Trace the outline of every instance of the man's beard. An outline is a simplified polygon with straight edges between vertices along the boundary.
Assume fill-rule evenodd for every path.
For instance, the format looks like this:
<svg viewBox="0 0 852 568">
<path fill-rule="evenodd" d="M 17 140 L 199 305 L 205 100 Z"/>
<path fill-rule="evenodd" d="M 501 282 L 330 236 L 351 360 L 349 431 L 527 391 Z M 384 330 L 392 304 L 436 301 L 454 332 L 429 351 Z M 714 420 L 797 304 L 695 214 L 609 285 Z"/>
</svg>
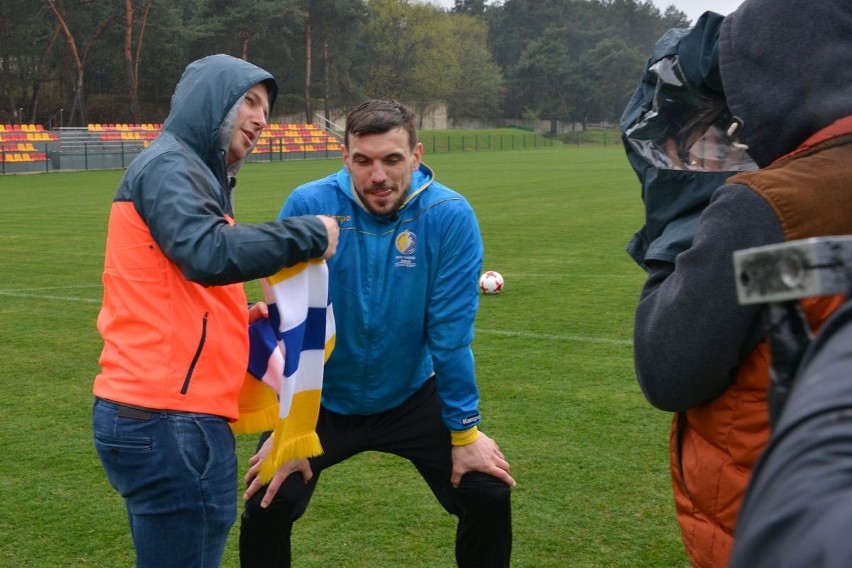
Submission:
<svg viewBox="0 0 852 568">
<path fill-rule="evenodd" d="M 369 189 L 363 191 L 363 195 L 359 194 L 362 203 L 371 214 L 381 217 L 390 216 L 396 216 L 396 214 L 401 208 L 408 193 L 407 191 L 399 194 L 393 193 L 387 198 L 383 198 L 379 202 L 382 206 L 380 209 L 375 207 L 375 200 L 372 201 L 368 199 L 373 192 L 386 190 L 390 189 L 392 191 L 396 189 L 396 186 L 379 185 L 381 186 L 373 186 Z"/>
</svg>

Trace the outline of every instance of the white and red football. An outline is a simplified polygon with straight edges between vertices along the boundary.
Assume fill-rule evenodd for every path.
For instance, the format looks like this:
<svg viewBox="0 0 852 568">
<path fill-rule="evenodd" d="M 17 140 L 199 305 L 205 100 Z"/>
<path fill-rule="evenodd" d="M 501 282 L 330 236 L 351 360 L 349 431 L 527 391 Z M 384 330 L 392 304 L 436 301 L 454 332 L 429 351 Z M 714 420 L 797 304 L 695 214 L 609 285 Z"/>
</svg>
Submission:
<svg viewBox="0 0 852 568">
<path fill-rule="evenodd" d="M 495 271 L 488 270 L 482 274 L 479 280 L 479 289 L 483 294 L 492 295 L 501 293 L 504 286 L 504 280 L 501 274 Z"/>
</svg>

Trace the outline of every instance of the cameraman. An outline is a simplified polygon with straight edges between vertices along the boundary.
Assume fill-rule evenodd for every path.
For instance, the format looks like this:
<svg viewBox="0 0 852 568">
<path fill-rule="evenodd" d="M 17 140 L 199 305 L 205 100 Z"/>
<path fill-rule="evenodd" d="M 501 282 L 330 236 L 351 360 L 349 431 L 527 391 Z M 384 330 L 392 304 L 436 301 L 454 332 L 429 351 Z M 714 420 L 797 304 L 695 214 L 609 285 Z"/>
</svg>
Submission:
<svg viewBox="0 0 852 568">
<path fill-rule="evenodd" d="M 674 414 L 669 449 L 676 510 L 684 543 L 692 565 L 701 568 L 727 566 L 738 512 L 751 470 L 769 438 L 767 391 L 769 384 L 769 351 L 763 337 L 759 307 L 738 305 L 731 258 L 733 251 L 809 237 L 852 233 L 852 4 L 847 0 L 747 0 L 716 27 L 708 26 L 694 40 L 708 48 L 696 58 L 697 75 L 720 90 L 727 108 L 717 114 L 715 123 L 734 148 L 745 149 L 760 169 L 735 173 L 703 203 L 698 194 L 692 207 L 672 210 L 696 188 L 675 177 L 676 164 L 655 172 L 656 188 L 642 180 L 647 220 L 657 231 L 638 235 L 643 246 L 630 251 L 649 273 L 635 313 L 634 345 L 637 380 L 651 405 Z M 834 297 L 801 301 L 812 328 L 818 327 L 841 303 Z M 698 170 L 685 172 L 694 181 L 713 173 Z M 655 117 L 674 109 L 659 106 L 646 116 Z M 676 63 L 687 69 L 686 53 L 676 53 Z M 664 103 L 677 103 L 684 98 L 667 98 Z M 676 245 L 661 249 L 660 242 Z"/>
</svg>

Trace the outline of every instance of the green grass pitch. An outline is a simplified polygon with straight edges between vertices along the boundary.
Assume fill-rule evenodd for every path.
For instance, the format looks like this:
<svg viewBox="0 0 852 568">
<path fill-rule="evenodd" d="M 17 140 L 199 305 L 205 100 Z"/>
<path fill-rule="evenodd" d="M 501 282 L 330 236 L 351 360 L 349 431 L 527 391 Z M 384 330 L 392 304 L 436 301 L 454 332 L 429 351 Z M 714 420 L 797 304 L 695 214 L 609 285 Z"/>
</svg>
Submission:
<svg viewBox="0 0 852 568">
<path fill-rule="evenodd" d="M 477 213 L 486 247 L 485 268 L 500 271 L 506 280 L 503 294 L 482 298 L 474 347 L 482 399 L 483 429 L 500 443 L 518 483 L 514 493 L 514 567 L 686 567 L 674 514 L 667 465 L 668 414 L 654 410 L 643 398 L 633 375 L 631 343 L 633 310 L 645 274 L 624 253 L 624 245 L 644 221 L 638 185 L 620 147 L 552 147 L 527 150 L 425 155 L 439 180 L 467 196 Z M 4 218 L 0 241 L 0 531 L 0 567 L 131 567 L 134 555 L 121 500 L 107 484 L 91 442 L 91 387 L 101 343 L 95 328 L 101 293 L 100 281 L 107 215 L 120 170 L 0 177 L 0 206 Z M 294 553 L 297 567 L 453 567 L 454 520 L 441 509 L 413 468 L 399 458 L 367 453 L 326 472 L 309 509 L 294 531 Z M 339 159 L 296 162 L 248 164 L 240 174 L 235 196 L 238 222 L 272 220 L 292 187 L 338 169 Z M 238 567 L 236 524 L 223 561 L 225 567 Z M 237 444 L 243 469 L 254 445 L 254 437 L 240 437 Z M 260 299 L 260 286 L 251 282 L 246 287 L 253 299 Z"/>
</svg>

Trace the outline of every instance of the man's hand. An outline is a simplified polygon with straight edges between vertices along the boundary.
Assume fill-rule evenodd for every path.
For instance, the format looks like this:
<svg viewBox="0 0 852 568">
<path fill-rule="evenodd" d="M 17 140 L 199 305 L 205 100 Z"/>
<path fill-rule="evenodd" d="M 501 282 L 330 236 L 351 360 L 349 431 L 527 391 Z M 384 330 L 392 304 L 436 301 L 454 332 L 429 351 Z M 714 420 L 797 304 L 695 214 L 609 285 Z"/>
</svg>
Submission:
<svg viewBox="0 0 852 568">
<path fill-rule="evenodd" d="M 260 504 L 263 509 L 270 504 L 283 482 L 294 472 L 300 472 L 306 484 L 313 475 L 308 459 L 302 459 L 284 463 L 275 473 L 269 483 L 265 494 Z M 269 453 L 272 445 L 272 437 L 269 437 L 264 443 L 261 448 L 249 461 L 250 467 L 244 478 L 247 489 L 243 495 L 244 501 L 249 499 L 264 485 L 258 476 L 259 471 L 262 463 Z"/>
<path fill-rule="evenodd" d="M 269 316 L 268 307 L 265 302 L 257 302 L 250 307 L 249 312 L 249 323 L 252 323 L 260 319 L 267 319 Z"/>
<path fill-rule="evenodd" d="M 328 235 L 328 244 L 325 252 L 323 255 L 323 259 L 328 259 L 336 253 L 339 237 L 339 226 L 337 220 L 332 217 L 321 215 L 317 215 L 317 218 L 323 222 L 326 228 Z"/>
<path fill-rule="evenodd" d="M 478 438 L 472 443 L 461 446 L 452 446 L 452 458 L 453 468 L 451 478 L 452 487 L 458 487 L 462 476 L 469 471 L 477 471 L 488 474 L 501 480 L 511 487 L 515 487 L 516 483 L 509 473 L 510 465 L 495 442 L 490 438 L 480 431 Z"/>
</svg>

